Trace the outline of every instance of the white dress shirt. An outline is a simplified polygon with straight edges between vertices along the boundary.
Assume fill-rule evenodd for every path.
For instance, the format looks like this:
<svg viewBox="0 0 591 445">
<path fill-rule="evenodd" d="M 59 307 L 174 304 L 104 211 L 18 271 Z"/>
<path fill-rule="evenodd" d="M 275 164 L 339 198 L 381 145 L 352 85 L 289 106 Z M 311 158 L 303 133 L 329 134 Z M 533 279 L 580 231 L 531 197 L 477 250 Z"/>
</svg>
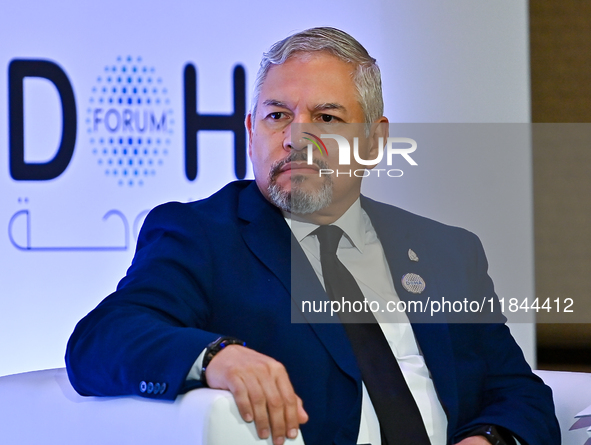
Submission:
<svg viewBox="0 0 591 445">
<path fill-rule="evenodd" d="M 385 308 L 388 301 L 398 301 L 390 270 L 380 242 L 367 214 L 362 208 L 359 199 L 333 224 L 343 229 L 344 235 L 340 241 L 337 252 L 337 256 L 355 278 L 365 298 L 370 302 L 377 301 L 381 308 Z M 376 312 L 375 315 L 397 361 L 404 377 L 417 404 L 432 445 L 446 445 L 446 436 L 447 420 L 423 357 L 420 352 L 411 326 L 405 313 L 386 313 Z M 320 260 L 320 250 L 317 236 L 310 234 L 319 226 L 291 218 L 290 214 L 284 214 L 286 220 L 305 253 L 320 281 L 324 285 Z M 379 424 L 376 414 L 364 384 L 363 387 L 362 413 L 358 443 L 369 443 L 376 445 L 381 443 Z"/>
</svg>

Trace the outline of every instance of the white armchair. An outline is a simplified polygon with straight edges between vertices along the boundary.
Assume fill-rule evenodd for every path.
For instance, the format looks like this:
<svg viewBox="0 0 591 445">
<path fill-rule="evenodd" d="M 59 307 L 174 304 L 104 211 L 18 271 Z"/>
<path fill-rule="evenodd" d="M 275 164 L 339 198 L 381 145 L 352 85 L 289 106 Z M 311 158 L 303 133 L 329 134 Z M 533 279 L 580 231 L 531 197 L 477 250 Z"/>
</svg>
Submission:
<svg viewBox="0 0 591 445">
<path fill-rule="evenodd" d="M 181 445 L 250 445 L 272 444 L 271 440 L 259 440 L 253 425 L 242 421 L 232 396 L 228 391 L 208 389 L 195 390 L 177 398 L 174 402 L 150 400 L 135 396 L 110 398 L 84 397 L 78 395 L 69 383 L 65 368 L 59 368 L 0 377 L 0 445 L 31 445 L 35 444 L 60 445 L 80 444 L 89 445 L 127 445 L 131 444 L 154 445 L 170 444 Z M 299 434 L 297 439 L 289 442 L 294 445 L 304 445 Z"/>
<path fill-rule="evenodd" d="M 578 418 L 576 416 L 582 414 L 591 404 L 591 373 L 573 372 L 549 371 L 536 370 L 535 372 L 552 389 L 556 412 L 560 427 L 563 445 L 587 445 L 591 444 L 591 440 L 586 428 L 581 426 L 575 429 L 571 430 Z"/>
<path fill-rule="evenodd" d="M 240 417 L 232 396 L 226 391 L 207 389 L 195 390 L 177 398 L 174 402 L 149 400 L 138 397 L 98 398 L 79 396 L 70 385 L 64 368 L 0 377 L 0 443 L 7 445 L 31 445 L 35 444 L 60 445 L 80 444 L 91 445 L 124 445 L 140 443 L 144 445 L 161 445 L 167 443 L 178 445 L 251 445 L 272 444 L 271 439 L 264 441 L 257 438 L 254 425 L 245 423 Z M 589 438 L 586 428 L 569 430 L 577 420 L 575 416 L 591 405 L 591 374 L 549 371 L 535 371 L 552 388 L 562 433 L 563 445 L 584 445 Z M 288 443 L 295 445 L 304 445 L 299 434 L 297 439 Z"/>
</svg>

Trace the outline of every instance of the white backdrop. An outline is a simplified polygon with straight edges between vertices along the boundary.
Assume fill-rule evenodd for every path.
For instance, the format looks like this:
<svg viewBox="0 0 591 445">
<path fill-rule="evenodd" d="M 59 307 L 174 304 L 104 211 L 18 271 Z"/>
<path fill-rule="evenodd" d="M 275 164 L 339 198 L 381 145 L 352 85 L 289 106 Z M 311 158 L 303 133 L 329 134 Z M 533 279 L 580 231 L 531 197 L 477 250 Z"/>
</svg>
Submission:
<svg viewBox="0 0 591 445">
<path fill-rule="evenodd" d="M 233 133 L 219 131 L 199 132 L 199 172 L 194 182 L 185 176 L 183 69 L 190 62 L 198 71 L 198 112 L 216 115 L 233 113 L 233 66 L 240 64 L 245 68 L 247 103 L 262 51 L 291 32 L 314 26 L 336 26 L 352 34 L 377 58 L 383 73 L 386 113 L 392 122 L 528 122 L 529 97 L 527 1 L 474 2 L 469 0 L 394 2 L 313 2 L 306 0 L 293 4 L 227 1 L 214 6 L 211 2 L 107 0 L 101 2 L 5 0 L 0 17 L 0 271 L 0 375 L 63 365 L 64 346 L 77 321 L 113 290 L 132 259 L 137 230 L 147 210 L 164 201 L 204 198 L 234 178 Z M 512 160 L 507 168 L 507 152 L 460 154 L 451 150 L 436 160 L 448 175 L 435 174 L 426 154 L 413 183 L 402 177 L 392 190 L 375 192 L 380 198 L 435 219 L 468 228 L 482 237 L 499 294 L 515 292 L 516 276 L 520 296 L 533 296 L 533 252 L 530 150 L 525 144 L 510 153 Z M 18 117 L 13 106 L 9 113 L 9 65 L 14 59 L 52 61 L 66 74 L 75 97 L 77 124 L 74 152 L 64 172 L 51 180 L 17 180 L 9 165 L 9 121 Z M 47 163 L 56 156 L 62 133 L 61 104 L 56 86 L 44 78 L 27 76 L 24 81 L 24 163 Z M 533 327 L 522 324 L 516 332 L 529 360 L 533 361 Z"/>
</svg>

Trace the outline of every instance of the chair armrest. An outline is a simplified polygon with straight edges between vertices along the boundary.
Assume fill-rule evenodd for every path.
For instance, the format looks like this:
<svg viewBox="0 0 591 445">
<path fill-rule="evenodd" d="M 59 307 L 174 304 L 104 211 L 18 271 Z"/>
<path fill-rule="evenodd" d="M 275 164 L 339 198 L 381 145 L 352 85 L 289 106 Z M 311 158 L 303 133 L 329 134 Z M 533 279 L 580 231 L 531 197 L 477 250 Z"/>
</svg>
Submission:
<svg viewBox="0 0 591 445">
<path fill-rule="evenodd" d="M 22 445 L 42 443 L 50 445 L 80 443 L 91 445 L 141 443 L 145 445 L 160 445 L 165 442 L 177 445 L 231 445 L 272 444 L 272 440 L 261 440 L 257 438 L 254 424 L 248 424 L 241 419 L 232 395 L 227 391 L 208 389 L 198 389 L 178 397 L 174 402 L 146 399 L 134 396 L 118 397 L 83 397 L 77 394 L 69 382 L 65 368 L 59 368 L 0 377 L 0 443 L 10 445 Z M 304 445 L 300 434 L 297 439 L 287 443 Z"/>
<path fill-rule="evenodd" d="M 589 438 L 587 434 L 587 429 L 585 428 L 570 430 L 577 420 L 576 415 L 591 404 L 591 373 L 575 372 L 551 371 L 535 370 L 534 372 L 552 389 L 557 418 L 559 421 L 563 445 L 584 445 Z"/>
</svg>

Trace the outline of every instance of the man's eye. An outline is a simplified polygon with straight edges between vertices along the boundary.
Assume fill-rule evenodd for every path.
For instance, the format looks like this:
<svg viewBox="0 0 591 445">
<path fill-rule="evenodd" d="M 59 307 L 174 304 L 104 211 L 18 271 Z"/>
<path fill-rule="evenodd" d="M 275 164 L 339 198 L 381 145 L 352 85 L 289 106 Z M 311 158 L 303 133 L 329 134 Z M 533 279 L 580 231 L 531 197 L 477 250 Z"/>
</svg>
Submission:
<svg viewBox="0 0 591 445">
<path fill-rule="evenodd" d="M 282 112 L 274 112 L 270 114 L 269 113 L 269 117 L 274 120 L 276 120 L 281 119 L 284 115 L 284 113 Z"/>
<path fill-rule="evenodd" d="M 327 123 L 336 122 L 336 118 L 334 116 L 326 114 L 322 114 L 321 117 L 322 122 Z"/>
</svg>

